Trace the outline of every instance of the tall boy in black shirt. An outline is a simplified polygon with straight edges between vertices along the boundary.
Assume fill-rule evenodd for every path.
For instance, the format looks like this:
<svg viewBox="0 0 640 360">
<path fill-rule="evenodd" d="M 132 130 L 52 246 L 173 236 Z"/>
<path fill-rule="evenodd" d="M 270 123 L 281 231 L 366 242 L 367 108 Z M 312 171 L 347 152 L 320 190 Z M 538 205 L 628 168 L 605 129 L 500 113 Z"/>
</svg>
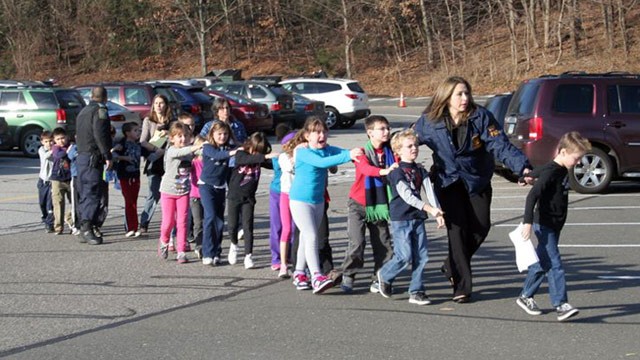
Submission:
<svg viewBox="0 0 640 360">
<path fill-rule="evenodd" d="M 558 321 L 563 321 L 577 314 L 579 310 L 568 304 L 566 286 L 565 275 L 558 247 L 559 235 L 567 217 L 568 201 L 568 169 L 576 165 L 587 151 L 591 149 L 590 143 L 577 132 L 573 131 L 562 136 L 559 142 L 558 153 L 552 161 L 532 171 L 532 177 L 537 178 L 526 199 L 522 233 L 523 238 L 530 239 L 532 226 L 538 240 L 536 251 L 540 262 L 531 265 L 520 296 L 515 302 L 530 315 L 538 315 L 542 314 L 533 297 L 547 275 L 551 303 L 556 308 Z"/>
</svg>

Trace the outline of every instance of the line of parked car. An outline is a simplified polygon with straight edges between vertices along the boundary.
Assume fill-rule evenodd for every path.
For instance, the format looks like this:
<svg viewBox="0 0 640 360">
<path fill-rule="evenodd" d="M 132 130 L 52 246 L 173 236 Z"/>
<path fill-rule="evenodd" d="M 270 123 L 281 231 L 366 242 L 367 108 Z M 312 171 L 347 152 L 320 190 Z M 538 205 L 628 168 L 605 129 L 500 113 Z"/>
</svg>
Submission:
<svg viewBox="0 0 640 360">
<path fill-rule="evenodd" d="M 612 72 L 601 74 L 593 74 L 581 72 L 568 72 L 558 75 L 547 75 L 524 81 L 514 93 L 495 95 L 485 106 L 492 111 L 512 143 L 527 155 L 534 167 L 551 161 L 557 152 L 557 144 L 563 134 L 570 131 L 578 131 L 591 142 L 592 148 L 570 172 L 569 183 L 574 190 L 581 193 L 598 193 L 606 191 L 613 179 L 640 179 L 640 75 L 621 72 Z"/>
<path fill-rule="evenodd" d="M 271 131 L 279 124 L 284 123 L 293 128 L 299 128 L 310 115 L 322 116 L 330 128 L 347 128 L 370 114 L 367 95 L 356 80 L 332 79 L 291 79 L 279 82 L 279 78 L 263 80 L 233 81 L 225 82 L 208 80 L 208 87 L 200 80 L 158 80 L 146 82 L 110 82 L 86 84 L 69 88 L 57 87 L 45 82 L 0 80 L 0 150 L 19 148 L 26 156 L 37 157 L 37 150 L 40 145 L 39 135 L 44 130 L 50 131 L 57 127 L 66 128 L 70 136 L 74 136 L 76 116 L 89 100 L 91 89 L 98 85 L 105 86 L 108 96 L 108 107 L 111 123 L 116 131 L 116 137 L 120 137 L 122 124 L 129 121 L 139 122 L 150 113 L 153 97 L 159 94 L 166 96 L 175 114 L 185 112 L 194 115 L 197 130 L 215 117 L 211 108 L 215 98 L 224 98 L 231 104 L 233 115 L 244 124 L 248 131 Z"/>
</svg>

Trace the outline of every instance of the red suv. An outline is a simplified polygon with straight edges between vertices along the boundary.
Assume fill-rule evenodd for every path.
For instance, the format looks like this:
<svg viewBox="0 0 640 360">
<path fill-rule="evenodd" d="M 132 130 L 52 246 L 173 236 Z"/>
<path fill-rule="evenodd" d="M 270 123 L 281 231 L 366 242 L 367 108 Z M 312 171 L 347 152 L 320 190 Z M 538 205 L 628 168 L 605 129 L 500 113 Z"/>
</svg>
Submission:
<svg viewBox="0 0 640 360">
<path fill-rule="evenodd" d="M 616 178 L 640 178 L 640 75 L 616 72 L 601 74 L 591 74 L 579 72 L 571 72 L 558 75 L 547 75 L 523 82 L 510 101 L 504 125 L 504 130 L 512 142 L 526 154 L 535 167 L 552 160 L 557 151 L 558 140 L 564 133 L 575 130 L 590 140 L 593 147 L 570 172 L 569 182 L 575 191 L 583 193 L 597 193 L 606 190 L 612 180 Z"/>
</svg>

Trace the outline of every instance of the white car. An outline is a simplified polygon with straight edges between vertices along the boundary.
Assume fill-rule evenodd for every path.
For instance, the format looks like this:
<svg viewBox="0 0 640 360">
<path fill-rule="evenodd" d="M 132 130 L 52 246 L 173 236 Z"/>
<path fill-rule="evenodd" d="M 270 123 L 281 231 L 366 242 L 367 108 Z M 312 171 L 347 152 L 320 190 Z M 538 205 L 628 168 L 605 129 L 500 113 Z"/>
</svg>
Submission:
<svg viewBox="0 0 640 360">
<path fill-rule="evenodd" d="M 367 117 L 370 113 L 368 101 L 368 96 L 356 80 L 342 79 L 312 78 L 285 79 L 279 83 L 289 91 L 295 93 L 300 94 L 310 99 L 324 102 L 327 116 L 326 121 L 329 128 L 334 128 L 338 126 L 344 128 L 349 128 L 353 126 L 357 120 Z"/>
</svg>

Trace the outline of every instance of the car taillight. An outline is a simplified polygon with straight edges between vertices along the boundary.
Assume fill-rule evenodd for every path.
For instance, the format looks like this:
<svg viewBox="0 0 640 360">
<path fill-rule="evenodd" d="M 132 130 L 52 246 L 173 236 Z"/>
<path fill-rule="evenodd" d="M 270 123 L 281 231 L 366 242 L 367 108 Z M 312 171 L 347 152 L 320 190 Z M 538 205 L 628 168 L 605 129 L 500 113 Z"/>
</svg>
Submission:
<svg viewBox="0 0 640 360">
<path fill-rule="evenodd" d="M 58 109 L 56 110 L 57 124 L 66 124 L 67 120 L 66 117 L 66 113 L 64 109 Z"/>
<path fill-rule="evenodd" d="M 543 132 L 542 134 L 543 128 L 543 118 L 539 117 L 533 117 L 529 122 L 529 140 L 534 141 L 540 140 L 542 138 Z"/>
<path fill-rule="evenodd" d="M 191 105 L 191 111 L 190 109 L 191 114 L 197 115 L 195 114 L 200 114 L 202 110 L 201 111 L 201 106 L 197 104 L 193 105 Z"/>
<path fill-rule="evenodd" d="M 314 105 L 312 104 L 307 104 L 304 109 L 306 113 L 307 112 L 312 112 L 314 109 Z"/>
<path fill-rule="evenodd" d="M 359 99 L 358 98 L 358 95 L 354 94 L 344 94 L 349 98 L 355 100 Z"/>
<path fill-rule="evenodd" d="M 110 116 L 110 121 L 113 122 L 124 122 L 126 120 L 124 116 L 124 115 L 119 114 L 117 115 Z"/>
<path fill-rule="evenodd" d="M 282 107 L 281 107 L 280 103 L 275 103 L 271 105 L 271 111 L 280 111 Z"/>
</svg>

